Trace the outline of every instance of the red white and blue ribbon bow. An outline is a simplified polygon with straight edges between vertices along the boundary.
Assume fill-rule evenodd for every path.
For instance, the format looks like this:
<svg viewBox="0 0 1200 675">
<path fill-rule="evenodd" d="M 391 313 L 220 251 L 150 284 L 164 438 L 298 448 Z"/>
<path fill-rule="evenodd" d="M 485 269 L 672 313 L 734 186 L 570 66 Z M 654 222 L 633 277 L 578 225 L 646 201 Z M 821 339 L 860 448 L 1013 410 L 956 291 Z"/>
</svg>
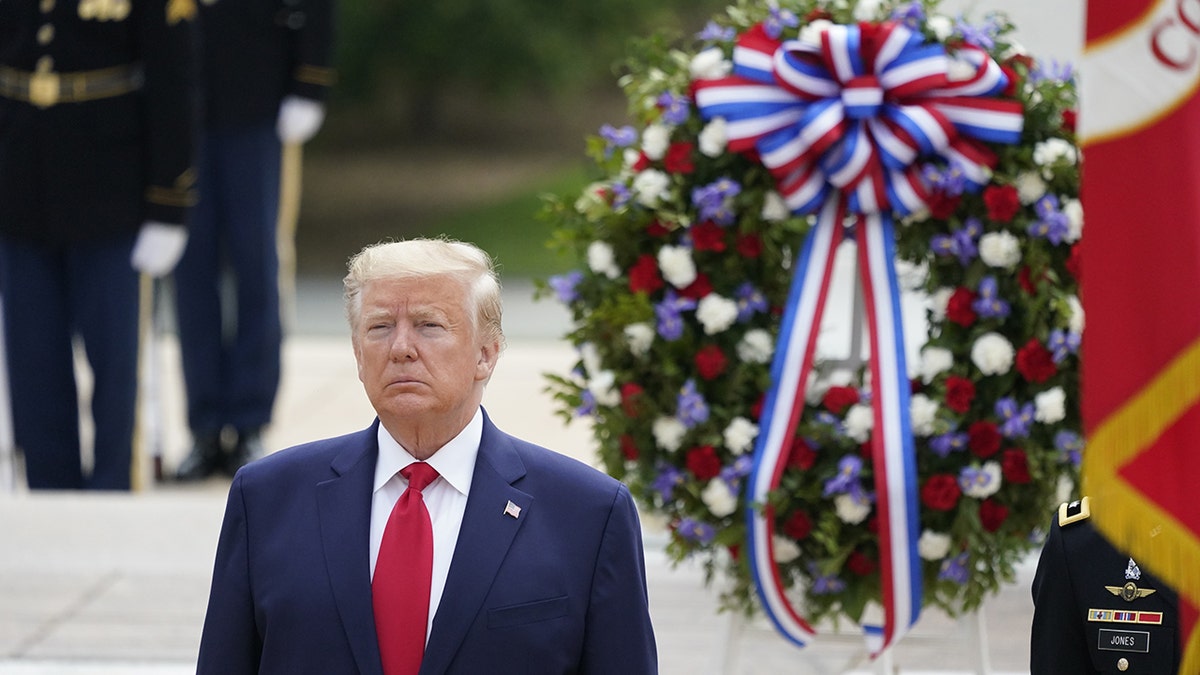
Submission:
<svg viewBox="0 0 1200 675">
<path fill-rule="evenodd" d="M 1018 143 L 1024 123 L 1021 103 L 997 98 L 1008 78 L 984 50 L 964 43 L 953 56 L 902 24 L 829 25 L 820 35 L 820 44 L 770 38 L 760 24 L 740 35 L 734 51 L 732 76 L 695 82 L 696 103 L 704 119 L 726 119 L 730 151 L 752 153 L 772 172 L 781 195 L 794 213 L 819 215 L 798 257 L 774 358 L 746 499 L 750 564 L 760 600 L 779 632 L 803 647 L 816 633 L 791 603 L 774 557 L 775 515 L 766 497 L 779 485 L 794 440 L 815 355 L 817 334 L 830 284 L 834 256 L 850 217 L 857 245 L 869 331 L 873 414 L 872 450 L 884 610 L 883 627 L 867 627 L 868 641 L 875 655 L 901 638 L 918 619 L 921 603 L 921 565 L 916 546 L 919 533 L 918 486 L 909 413 L 909 395 L 894 252 L 893 214 L 906 215 L 926 208 L 930 195 L 920 173 L 923 162 L 953 165 L 965 175 L 968 190 L 987 184 L 995 156 L 983 143 Z"/>
</svg>

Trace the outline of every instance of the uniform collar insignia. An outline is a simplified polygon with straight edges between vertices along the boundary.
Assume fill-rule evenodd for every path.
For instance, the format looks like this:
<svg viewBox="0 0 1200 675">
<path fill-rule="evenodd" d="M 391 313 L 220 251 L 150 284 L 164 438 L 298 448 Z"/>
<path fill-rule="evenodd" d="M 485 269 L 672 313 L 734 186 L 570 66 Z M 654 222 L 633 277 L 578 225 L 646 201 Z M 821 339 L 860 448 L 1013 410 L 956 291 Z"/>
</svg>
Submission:
<svg viewBox="0 0 1200 675">
<path fill-rule="evenodd" d="M 1140 568 L 1132 558 L 1129 558 L 1128 564 L 1125 573 L 1125 578 L 1128 580 L 1140 580 L 1141 572 Z"/>
</svg>

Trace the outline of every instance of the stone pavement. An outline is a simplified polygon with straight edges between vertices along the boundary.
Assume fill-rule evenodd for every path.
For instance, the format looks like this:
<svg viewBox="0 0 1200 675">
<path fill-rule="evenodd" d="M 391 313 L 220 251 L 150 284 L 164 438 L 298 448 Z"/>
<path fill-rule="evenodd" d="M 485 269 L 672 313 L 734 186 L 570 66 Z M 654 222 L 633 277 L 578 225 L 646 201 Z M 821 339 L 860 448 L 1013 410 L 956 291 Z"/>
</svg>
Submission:
<svg viewBox="0 0 1200 675">
<path fill-rule="evenodd" d="M 229 480 L 215 478 L 203 484 L 182 486 L 151 481 L 135 494 L 32 493 L 0 487 L 0 675 L 176 675 L 193 672 L 215 546 Z M 857 635 L 832 635 L 803 650 L 790 646 L 761 623 L 744 623 L 718 611 L 714 591 L 705 587 L 703 570 L 697 565 L 671 566 L 662 550 L 667 540 L 660 526 L 646 518 L 645 523 L 649 592 L 664 675 L 712 675 L 872 673 L 1028 673 L 1028 637 L 1032 608 L 1028 595 L 1034 560 L 1019 568 L 1017 581 L 989 601 L 980 615 L 956 622 L 929 610 L 909 637 L 874 665 L 866 661 Z M 374 416 L 359 384 L 340 307 L 340 284 L 335 280 L 301 280 L 291 331 L 285 345 L 284 377 L 275 421 L 266 438 L 272 448 L 360 429 Z M 566 373 L 574 359 L 570 347 L 559 339 L 568 324 L 566 314 L 551 302 L 533 303 L 529 286 L 518 282 L 506 289 L 505 327 L 510 340 L 483 402 L 504 430 L 591 462 L 588 429 L 580 423 L 565 425 L 552 412 L 544 387 L 543 372 Z M 158 431 L 152 434 L 168 471 L 181 459 L 187 446 L 175 343 L 169 335 L 159 341 Z"/>
</svg>

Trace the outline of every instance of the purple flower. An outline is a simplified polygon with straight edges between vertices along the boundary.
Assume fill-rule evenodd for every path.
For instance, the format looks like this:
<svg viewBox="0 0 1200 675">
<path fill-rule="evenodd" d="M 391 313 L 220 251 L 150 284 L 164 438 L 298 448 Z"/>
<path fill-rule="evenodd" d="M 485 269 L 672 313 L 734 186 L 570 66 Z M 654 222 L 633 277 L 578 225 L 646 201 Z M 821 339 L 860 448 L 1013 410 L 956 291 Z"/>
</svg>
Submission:
<svg viewBox="0 0 1200 675">
<path fill-rule="evenodd" d="M 1009 303 L 998 296 L 998 285 L 995 277 L 989 275 L 982 279 L 978 288 L 978 296 L 972 303 L 972 307 L 979 316 L 985 318 L 1005 318 L 1010 314 L 1011 310 Z"/>
<path fill-rule="evenodd" d="M 1043 238 L 1055 245 L 1059 245 L 1070 232 L 1069 218 L 1060 211 L 1060 203 L 1055 195 L 1045 195 L 1035 203 L 1035 209 L 1040 220 L 1032 222 L 1027 228 L 1030 236 Z"/>
<path fill-rule="evenodd" d="M 814 595 L 831 594 L 842 592 L 845 588 L 845 582 L 833 574 L 821 574 L 819 569 L 815 563 L 808 564 L 808 571 L 813 581 L 811 591 Z"/>
<path fill-rule="evenodd" d="M 730 465 L 722 468 L 720 476 L 732 490 L 736 490 L 740 480 L 749 474 L 753 467 L 753 460 L 751 456 L 747 455 L 742 455 Z"/>
<path fill-rule="evenodd" d="M 677 397 L 677 418 L 685 428 L 690 429 L 708 420 L 709 416 L 709 409 L 702 395 L 696 391 L 695 381 L 689 378 L 685 383 Z"/>
<path fill-rule="evenodd" d="M 821 424 L 828 425 L 840 429 L 841 427 L 841 420 L 837 416 L 826 410 L 820 410 L 814 416 L 814 422 Z"/>
<path fill-rule="evenodd" d="M 995 45 L 995 37 L 999 34 L 1000 26 L 995 20 L 990 18 L 979 26 L 974 26 L 967 23 L 960 17 L 956 22 L 956 30 L 962 37 L 964 41 L 987 50 L 992 50 Z"/>
<path fill-rule="evenodd" d="M 1047 80 L 1065 83 L 1073 82 L 1075 78 L 1074 69 L 1070 62 L 1059 62 L 1053 58 L 1049 60 L 1037 62 L 1028 75 L 1028 83 L 1035 84 Z"/>
<path fill-rule="evenodd" d="M 612 207 L 614 210 L 619 209 L 626 205 L 630 200 L 632 196 L 631 190 L 626 186 L 624 182 L 618 181 L 614 181 L 609 187 L 613 194 L 613 198 Z"/>
<path fill-rule="evenodd" d="M 1051 331 L 1047 344 L 1048 349 L 1052 352 L 1052 359 L 1057 364 L 1062 362 L 1070 355 L 1076 353 L 1081 345 L 1081 337 L 1079 333 L 1067 331 L 1060 329 L 1055 329 Z"/>
<path fill-rule="evenodd" d="M 658 463 L 658 473 L 651 485 L 651 488 L 660 495 L 664 503 L 670 502 L 673 498 L 673 491 L 675 487 L 684 484 L 684 475 L 681 470 L 667 463 Z"/>
<path fill-rule="evenodd" d="M 961 195 L 966 187 L 966 179 L 965 174 L 960 164 L 956 162 L 950 162 L 946 167 L 942 168 L 932 164 L 925 164 L 922 170 L 922 175 L 933 190 L 942 192 L 951 197 Z"/>
<path fill-rule="evenodd" d="M 784 28 L 796 28 L 799 24 L 799 19 L 792 11 L 775 7 L 771 7 L 769 16 L 764 22 L 764 30 L 767 35 L 773 39 L 778 39 L 782 33 Z"/>
<path fill-rule="evenodd" d="M 935 253 L 942 255 L 954 255 L 965 268 L 978 254 L 976 242 L 982 231 L 982 225 L 977 218 L 972 217 L 967 219 L 964 227 L 953 230 L 950 235 L 935 235 L 931 240 L 931 245 Z"/>
<path fill-rule="evenodd" d="M 981 469 L 976 467 L 966 466 L 960 472 L 958 480 L 960 487 L 964 493 L 971 494 L 972 487 L 986 488 L 992 484 L 994 477 Z"/>
<path fill-rule="evenodd" d="M 939 580 L 949 580 L 959 584 L 965 584 L 969 578 L 969 573 L 967 566 L 968 553 L 964 552 L 952 558 L 949 558 L 943 561 L 938 575 Z"/>
<path fill-rule="evenodd" d="M 1081 465 L 1082 453 L 1084 446 L 1084 442 L 1083 438 L 1073 431 L 1067 430 L 1061 430 L 1056 433 L 1054 440 L 1055 447 L 1060 453 L 1061 461 L 1069 461 L 1072 465 L 1077 467 Z"/>
<path fill-rule="evenodd" d="M 693 188 L 692 195 L 692 201 L 698 212 L 699 221 L 710 220 L 721 226 L 727 226 L 732 224 L 736 215 L 733 209 L 733 198 L 741 192 L 741 185 L 728 178 L 721 178 L 712 183 Z"/>
<path fill-rule="evenodd" d="M 581 393 L 581 404 L 576 408 L 575 413 L 577 417 L 582 417 L 594 414 L 596 411 L 596 401 L 594 396 L 590 390 L 584 389 Z"/>
<path fill-rule="evenodd" d="M 622 148 L 631 146 L 636 143 L 638 137 L 637 132 L 633 126 L 627 125 L 617 128 L 609 124 L 604 124 L 600 129 L 600 137 L 606 141 L 605 156 L 611 156 L 614 148 Z"/>
<path fill-rule="evenodd" d="M 709 544 L 714 538 L 716 533 L 714 527 L 708 524 L 701 522 L 689 517 L 684 517 L 680 521 L 677 527 L 677 532 L 683 539 L 701 544 Z"/>
<path fill-rule="evenodd" d="M 916 0 L 904 6 L 896 7 L 893 11 L 891 17 L 895 21 L 903 23 L 911 29 L 917 30 L 924 23 L 926 15 L 922 4 L 919 0 Z"/>
<path fill-rule="evenodd" d="M 722 27 L 715 22 L 710 20 L 700 32 L 695 35 L 696 39 L 703 41 L 732 41 L 736 36 L 736 31 L 731 27 Z"/>
<path fill-rule="evenodd" d="M 660 303 L 656 304 L 654 309 L 657 320 L 657 332 L 665 341 L 673 341 L 678 339 L 682 336 L 683 330 L 682 312 L 696 308 L 696 301 L 688 298 L 679 297 L 674 290 L 670 289 L 665 292 L 664 298 Z"/>
<path fill-rule="evenodd" d="M 952 431 L 933 437 L 930 441 L 930 447 L 939 457 L 944 458 L 948 456 L 951 452 L 964 450 L 967 446 L 969 441 L 969 435 L 965 433 Z"/>
<path fill-rule="evenodd" d="M 676 125 L 684 123 L 688 119 L 690 111 L 690 102 L 688 98 L 684 96 L 678 96 L 671 92 L 667 91 L 660 94 L 656 101 L 657 106 L 662 110 L 662 118 L 665 122 Z"/>
<path fill-rule="evenodd" d="M 856 489 L 861 490 L 858 481 L 862 468 L 862 459 L 854 455 L 846 455 L 839 462 L 837 475 L 825 482 L 823 496 L 851 492 Z"/>
<path fill-rule="evenodd" d="M 995 413 L 1002 421 L 1000 429 L 1003 436 L 1010 439 L 1017 438 L 1025 438 L 1029 436 L 1030 428 L 1033 423 L 1036 409 L 1033 403 L 1029 403 L 1019 406 L 1013 397 L 1006 397 L 997 401 L 995 405 Z"/>
<path fill-rule="evenodd" d="M 573 270 L 561 275 L 553 275 L 549 277 L 548 283 L 555 292 L 557 300 L 564 304 L 569 304 L 578 299 L 578 294 L 576 288 L 583 277 L 583 273 L 578 270 Z"/>
<path fill-rule="evenodd" d="M 743 323 L 750 320 L 756 312 L 767 312 L 768 304 L 764 294 L 748 281 L 743 283 L 735 290 L 735 296 L 738 308 L 737 321 Z"/>
</svg>

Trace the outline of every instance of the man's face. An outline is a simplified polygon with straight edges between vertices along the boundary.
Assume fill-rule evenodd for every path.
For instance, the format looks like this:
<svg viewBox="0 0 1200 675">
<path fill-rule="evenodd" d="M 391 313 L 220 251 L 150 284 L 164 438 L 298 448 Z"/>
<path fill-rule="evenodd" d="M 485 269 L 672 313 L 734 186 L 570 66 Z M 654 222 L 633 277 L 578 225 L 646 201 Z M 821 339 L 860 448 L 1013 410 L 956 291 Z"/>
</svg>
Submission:
<svg viewBox="0 0 1200 675">
<path fill-rule="evenodd" d="M 451 277 L 435 277 L 430 279 L 384 280 L 368 282 L 361 291 L 362 307 L 353 341 L 359 378 L 381 421 L 394 434 L 403 429 L 419 430 L 448 426 L 455 434 L 470 419 L 482 398 L 482 387 L 494 368 L 498 354 L 498 344 L 485 344 L 475 329 L 473 315 L 468 312 L 467 287 Z"/>
</svg>

